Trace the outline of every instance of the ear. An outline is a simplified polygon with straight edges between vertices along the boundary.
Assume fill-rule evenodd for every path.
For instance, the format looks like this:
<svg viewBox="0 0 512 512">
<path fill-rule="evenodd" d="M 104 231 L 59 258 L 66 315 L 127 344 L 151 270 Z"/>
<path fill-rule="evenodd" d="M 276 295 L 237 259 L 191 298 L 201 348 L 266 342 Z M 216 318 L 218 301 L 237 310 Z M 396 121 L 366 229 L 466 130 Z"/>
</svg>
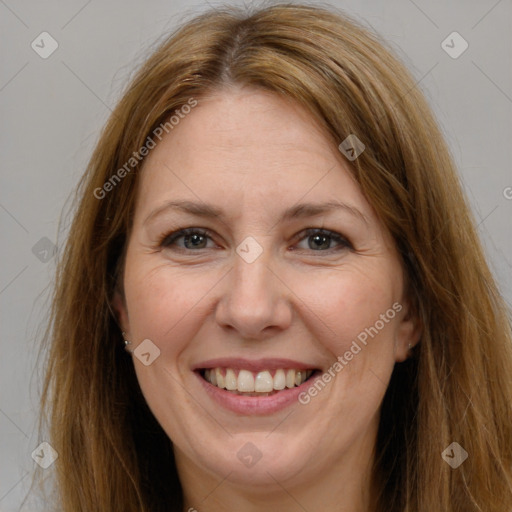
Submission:
<svg viewBox="0 0 512 512">
<path fill-rule="evenodd" d="M 396 326 L 395 341 L 395 358 L 396 362 L 404 362 L 410 355 L 409 350 L 419 342 L 423 329 L 423 325 L 421 319 L 418 314 L 408 301 L 403 302 L 401 310 L 397 316 L 398 320 L 398 325 Z"/>
<path fill-rule="evenodd" d="M 114 295 L 112 299 L 112 306 L 117 320 L 122 330 L 126 334 L 126 338 L 129 339 L 130 335 L 130 328 L 128 314 L 126 306 L 125 300 L 120 291 L 116 288 Z"/>
</svg>

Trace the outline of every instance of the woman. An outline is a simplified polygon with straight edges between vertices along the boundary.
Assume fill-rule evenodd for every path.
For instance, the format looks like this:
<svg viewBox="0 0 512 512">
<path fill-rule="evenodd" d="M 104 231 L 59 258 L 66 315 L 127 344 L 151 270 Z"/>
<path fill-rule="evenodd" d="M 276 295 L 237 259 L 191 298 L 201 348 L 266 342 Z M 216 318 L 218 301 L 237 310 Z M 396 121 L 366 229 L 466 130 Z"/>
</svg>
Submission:
<svg viewBox="0 0 512 512">
<path fill-rule="evenodd" d="M 67 511 L 252 510 L 413 511 L 512 511 L 511 333 L 508 313 L 490 273 L 447 148 L 426 103 L 409 74 L 376 37 L 348 18 L 309 6 L 275 5 L 248 15 L 233 9 L 212 11 L 189 22 L 162 44 L 138 72 L 106 125 L 80 187 L 80 199 L 57 279 L 43 407 L 50 416 L 50 442 L 59 455 L 56 465 L 60 509 Z"/>
</svg>

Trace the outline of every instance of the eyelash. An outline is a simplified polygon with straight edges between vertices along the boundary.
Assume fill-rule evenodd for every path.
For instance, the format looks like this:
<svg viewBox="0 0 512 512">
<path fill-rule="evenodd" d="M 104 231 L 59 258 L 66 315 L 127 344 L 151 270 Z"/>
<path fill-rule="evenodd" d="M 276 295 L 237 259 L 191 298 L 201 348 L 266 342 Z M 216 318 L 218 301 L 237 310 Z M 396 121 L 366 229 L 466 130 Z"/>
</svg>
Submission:
<svg viewBox="0 0 512 512">
<path fill-rule="evenodd" d="M 323 235 L 328 237 L 332 240 L 339 243 L 341 247 L 337 249 L 317 250 L 317 251 L 309 249 L 314 252 L 331 254 L 340 250 L 347 249 L 353 250 L 353 247 L 349 240 L 344 237 L 339 233 L 321 228 L 308 228 L 301 233 L 301 237 L 298 242 L 315 235 Z M 164 235 L 158 242 L 159 247 L 164 248 L 169 248 L 180 238 L 196 234 L 211 239 L 211 233 L 207 230 L 199 228 L 183 228 Z M 184 252 L 199 252 L 208 248 L 202 248 L 195 250 L 182 247 L 172 249 Z"/>
</svg>

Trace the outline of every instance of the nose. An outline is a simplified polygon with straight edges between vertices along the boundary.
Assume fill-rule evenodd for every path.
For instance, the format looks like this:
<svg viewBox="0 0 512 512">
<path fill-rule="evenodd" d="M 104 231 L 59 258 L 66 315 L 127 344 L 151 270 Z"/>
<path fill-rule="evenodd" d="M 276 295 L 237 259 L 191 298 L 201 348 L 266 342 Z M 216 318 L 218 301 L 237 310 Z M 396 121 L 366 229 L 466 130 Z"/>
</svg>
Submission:
<svg viewBox="0 0 512 512">
<path fill-rule="evenodd" d="M 234 255 L 234 264 L 232 270 L 224 281 L 222 295 L 216 309 L 216 321 L 221 327 L 235 329 L 239 336 L 245 339 L 263 339 L 289 327 L 292 317 L 292 310 L 290 298 L 292 293 L 285 283 L 283 278 L 271 263 L 269 256 L 270 252 L 267 248 L 255 261 L 249 263 L 237 254 Z"/>
</svg>

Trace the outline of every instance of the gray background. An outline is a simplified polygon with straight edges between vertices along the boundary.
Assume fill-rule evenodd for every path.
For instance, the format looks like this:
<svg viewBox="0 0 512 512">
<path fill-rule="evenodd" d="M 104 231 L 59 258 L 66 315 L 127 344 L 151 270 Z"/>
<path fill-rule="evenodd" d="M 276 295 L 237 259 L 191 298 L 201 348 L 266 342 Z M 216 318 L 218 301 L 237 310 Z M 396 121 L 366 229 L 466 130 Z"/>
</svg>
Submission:
<svg viewBox="0 0 512 512">
<path fill-rule="evenodd" d="M 70 219 L 63 218 L 59 233 L 59 216 L 86 164 L 102 127 L 135 65 L 140 64 L 149 49 L 190 12 L 199 12 L 216 3 L 154 0 L 144 2 L 113 0 L 28 1 L 0 0 L 0 37 L 1 59 L 0 77 L 1 159 L 0 221 L 3 244 L 0 274 L 1 354 L 0 447 L 0 512 L 18 510 L 36 464 L 30 455 L 40 442 L 35 429 L 41 369 L 36 367 L 37 345 L 47 313 L 49 288 L 55 267 L 48 239 L 60 249 Z M 511 155 L 512 131 L 512 0 L 460 0 L 451 2 L 426 0 L 338 1 L 331 3 L 374 28 L 388 40 L 415 75 L 436 114 L 457 162 L 494 273 L 508 302 L 512 303 L 512 243 L 510 235 L 512 212 L 512 189 Z M 444 51 L 440 43 L 455 30 L 469 43 L 469 48 L 455 60 Z M 30 46 L 44 30 L 50 33 L 60 46 L 51 56 L 44 60 Z M 22 510 L 43 510 L 43 505 L 28 502 Z"/>
</svg>

